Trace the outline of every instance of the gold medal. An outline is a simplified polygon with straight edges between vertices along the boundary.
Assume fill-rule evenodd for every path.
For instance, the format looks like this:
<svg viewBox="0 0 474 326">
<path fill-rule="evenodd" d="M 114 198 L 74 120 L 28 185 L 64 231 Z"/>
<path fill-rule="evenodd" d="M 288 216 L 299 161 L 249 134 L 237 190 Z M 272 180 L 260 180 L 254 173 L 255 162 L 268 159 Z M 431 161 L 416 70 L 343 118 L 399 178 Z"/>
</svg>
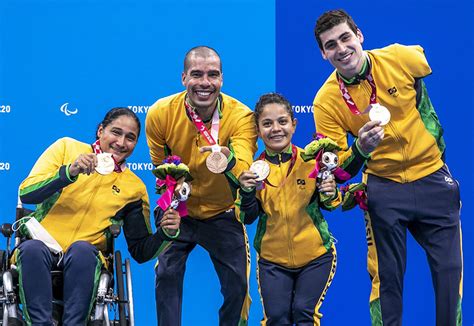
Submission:
<svg viewBox="0 0 474 326">
<path fill-rule="evenodd" d="M 377 103 L 371 105 L 371 108 L 369 112 L 369 117 L 371 121 L 381 121 L 380 125 L 384 126 L 385 125 L 389 123 L 391 116 L 390 111 L 385 107 Z"/>
<path fill-rule="evenodd" d="M 108 153 L 100 153 L 96 155 L 97 157 L 97 164 L 95 168 L 95 169 L 98 173 L 103 175 L 107 175 L 113 172 L 115 168 L 115 163 L 112 157 L 112 154 Z"/>
<path fill-rule="evenodd" d="M 212 151 L 206 160 L 206 165 L 207 167 L 212 173 L 219 174 L 225 171 L 227 167 L 228 163 L 228 159 L 227 159 L 226 155 L 219 151 Z"/>
<path fill-rule="evenodd" d="M 257 177 L 256 181 L 261 181 L 265 180 L 268 176 L 270 172 L 270 167 L 266 161 L 262 160 L 258 160 L 254 162 L 253 162 L 249 170 L 257 175 Z"/>
</svg>

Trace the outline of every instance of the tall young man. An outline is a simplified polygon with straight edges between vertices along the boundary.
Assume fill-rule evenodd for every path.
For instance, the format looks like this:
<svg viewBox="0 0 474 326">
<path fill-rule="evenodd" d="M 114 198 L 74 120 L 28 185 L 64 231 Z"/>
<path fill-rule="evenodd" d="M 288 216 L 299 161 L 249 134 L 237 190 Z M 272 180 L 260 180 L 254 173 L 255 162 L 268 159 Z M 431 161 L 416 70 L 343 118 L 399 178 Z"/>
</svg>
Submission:
<svg viewBox="0 0 474 326">
<path fill-rule="evenodd" d="M 451 175 L 444 161 L 445 144 L 442 136 L 443 131 L 429 98 L 422 78 L 430 74 L 431 69 L 420 46 L 406 46 L 395 44 L 376 50 L 364 51 L 362 47 L 364 36 L 351 17 L 344 10 L 333 10 L 325 13 L 316 22 L 315 35 L 323 58 L 331 63 L 335 69 L 318 92 L 314 100 L 314 116 L 317 131 L 337 141 L 344 150 L 340 154 L 341 166 L 354 177 L 362 167 L 367 186 L 368 208 L 366 216 L 368 251 L 368 268 L 372 281 L 372 289 L 370 299 L 370 310 L 373 325 L 401 325 L 402 309 L 403 278 L 406 265 L 406 230 L 410 232 L 426 252 L 432 276 L 436 299 L 436 325 L 461 325 L 462 273 L 461 232 L 459 215 L 460 199 L 458 184 Z M 356 138 L 349 147 L 347 134 L 351 134 Z"/>
</svg>

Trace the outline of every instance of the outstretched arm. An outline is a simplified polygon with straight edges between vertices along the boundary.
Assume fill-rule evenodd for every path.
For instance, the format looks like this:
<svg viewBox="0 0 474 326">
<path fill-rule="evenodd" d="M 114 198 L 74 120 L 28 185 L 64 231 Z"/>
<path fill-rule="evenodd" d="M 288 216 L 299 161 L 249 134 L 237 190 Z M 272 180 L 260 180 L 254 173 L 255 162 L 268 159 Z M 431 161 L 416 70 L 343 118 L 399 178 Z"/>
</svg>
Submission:
<svg viewBox="0 0 474 326">
<path fill-rule="evenodd" d="M 239 178 L 240 188 L 238 191 L 238 196 L 236 202 L 236 209 L 237 215 L 241 221 L 245 224 L 250 224 L 254 222 L 262 212 L 261 206 L 259 202 L 256 197 L 256 187 L 257 183 L 256 179 L 257 177 L 255 173 L 248 171 L 244 171 Z"/>
<path fill-rule="evenodd" d="M 58 140 L 46 149 L 36 162 L 29 175 L 20 185 L 20 198 L 23 203 L 30 204 L 37 204 L 41 203 L 51 196 L 77 180 L 77 176 L 81 173 L 88 174 L 94 173 L 94 169 L 97 162 L 96 154 L 90 153 L 86 153 L 82 154 L 74 160 L 69 161 L 67 157 L 67 150 L 68 138 L 63 138 Z"/>
<path fill-rule="evenodd" d="M 158 227 L 156 232 L 152 235 L 149 214 L 149 206 L 147 201 L 140 200 L 129 204 L 122 211 L 124 224 L 123 228 L 129 251 L 131 255 L 137 262 L 142 263 L 157 257 L 163 250 L 167 248 L 170 243 L 179 233 L 180 218 L 178 214 L 177 218 L 174 214 L 167 215 L 162 227 Z"/>
</svg>

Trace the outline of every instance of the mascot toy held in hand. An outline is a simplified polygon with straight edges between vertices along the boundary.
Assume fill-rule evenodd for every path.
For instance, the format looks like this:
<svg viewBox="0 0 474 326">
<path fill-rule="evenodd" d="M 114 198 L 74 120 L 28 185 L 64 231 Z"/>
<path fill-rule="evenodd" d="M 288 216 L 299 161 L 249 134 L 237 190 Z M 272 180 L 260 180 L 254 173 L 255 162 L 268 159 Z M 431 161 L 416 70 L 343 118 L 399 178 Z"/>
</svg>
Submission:
<svg viewBox="0 0 474 326">
<path fill-rule="evenodd" d="M 341 149 L 336 142 L 331 139 L 320 134 L 317 134 L 316 139 L 306 146 L 302 155 L 304 161 L 315 159 L 315 169 L 310 173 L 309 177 L 313 178 L 317 178 L 318 181 L 327 179 L 332 173 L 337 181 L 336 182 L 340 183 L 349 179 L 350 175 L 338 166 L 339 161 L 338 159 L 337 152 Z"/>
<path fill-rule="evenodd" d="M 324 152 L 321 157 L 320 164 L 320 169 L 317 178 L 319 180 L 323 180 L 327 179 L 338 166 L 338 155 L 332 152 Z"/>
<path fill-rule="evenodd" d="M 192 180 L 189 169 L 185 164 L 181 162 L 181 158 L 177 156 L 168 156 L 161 165 L 158 166 L 152 171 L 157 179 L 156 184 L 157 193 L 162 195 L 157 202 L 158 206 L 164 211 L 170 208 L 177 210 L 181 217 L 188 215 L 185 202 L 189 197 L 191 192 L 191 187 L 188 182 Z"/>
</svg>

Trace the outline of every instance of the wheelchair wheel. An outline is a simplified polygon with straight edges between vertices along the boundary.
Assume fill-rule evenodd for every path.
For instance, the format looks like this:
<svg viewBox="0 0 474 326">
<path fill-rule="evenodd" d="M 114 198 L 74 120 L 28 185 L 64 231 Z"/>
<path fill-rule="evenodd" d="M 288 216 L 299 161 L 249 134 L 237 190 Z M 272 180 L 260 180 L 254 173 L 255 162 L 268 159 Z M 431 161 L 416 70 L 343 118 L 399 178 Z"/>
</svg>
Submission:
<svg viewBox="0 0 474 326">
<path fill-rule="evenodd" d="M 7 265 L 8 257 L 7 252 L 3 250 L 0 250 L 0 272 L 2 272 L 6 270 L 7 269 Z"/>
<path fill-rule="evenodd" d="M 134 320 L 134 304 L 133 300 L 132 279 L 130 263 L 130 260 L 127 258 L 125 261 L 126 280 L 127 290 L 128 305 L 129 311 L 128 310 L 129 324 L 130 326 L 134 326 L 135 325 Z"/>
<path fill-rule="evenodd" d="M 122 259 L 120 251 L 115 251 L 115 270 L 116 278 L 117 292 L 119 303 L 118 302 L 119 320 L 119 326 L 127 326 L 126 318 L 125 303 L 124 283 L 122 263 Z"/>
<path fill-rule="evenodd" d="M 16 270 L 9 269 L 1 273 L 1 277 L 0 298 L 1 316 L 0 325 L 5 326 L 24 326 L 21 310 L 19 308 L 17 299 L 18 295 L 16 292 L 16 284 L 18 276 Z"/>
</svg>

